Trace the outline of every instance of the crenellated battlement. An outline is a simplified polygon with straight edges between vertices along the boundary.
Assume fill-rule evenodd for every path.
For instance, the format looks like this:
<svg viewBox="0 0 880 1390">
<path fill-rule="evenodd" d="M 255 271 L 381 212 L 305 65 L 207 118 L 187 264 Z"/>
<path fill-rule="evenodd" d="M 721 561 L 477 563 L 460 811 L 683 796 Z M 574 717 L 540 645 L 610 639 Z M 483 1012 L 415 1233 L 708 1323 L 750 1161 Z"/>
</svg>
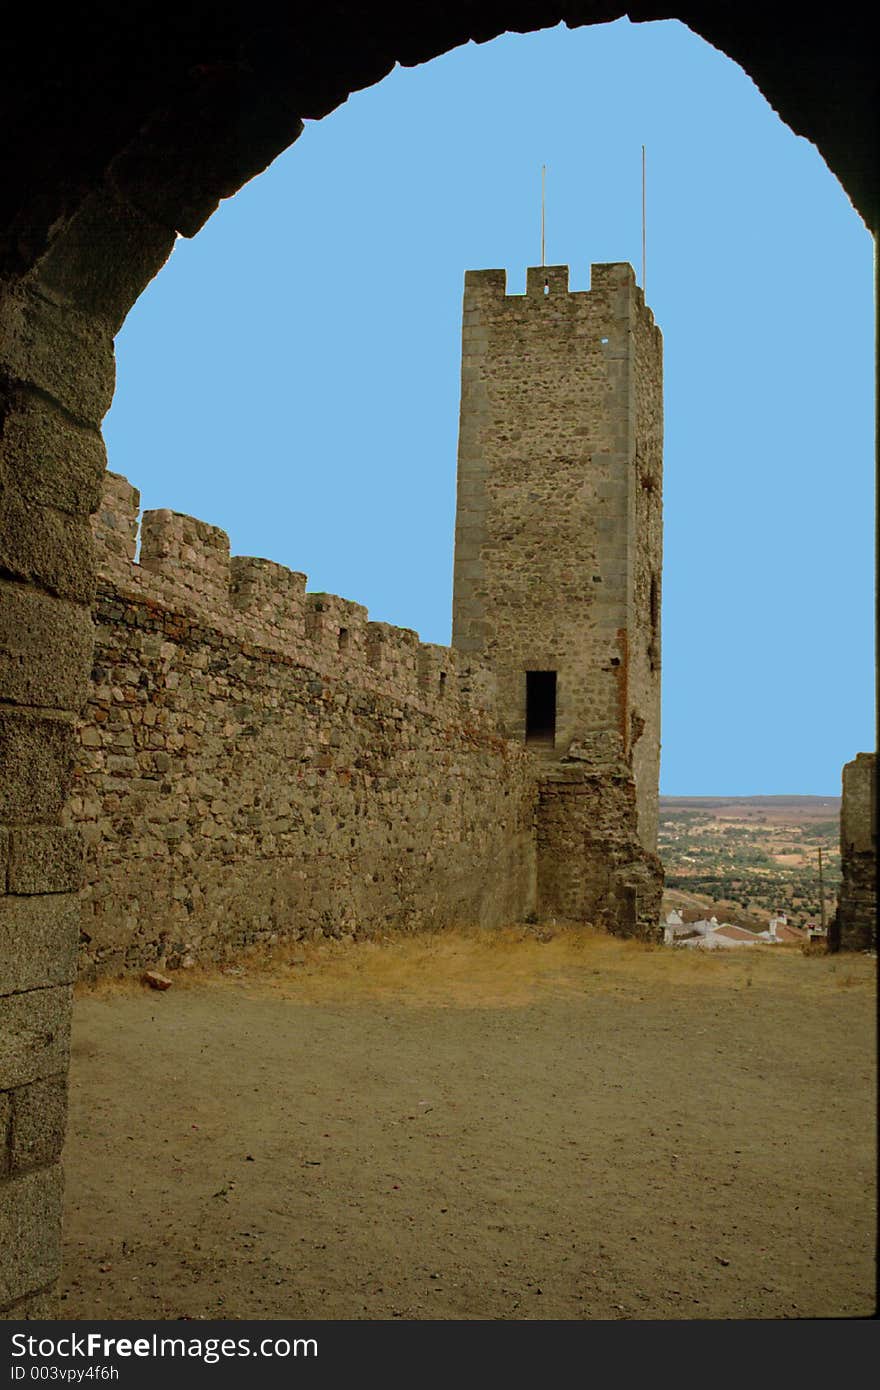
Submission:
<svg viewBox="0 0 880 1390">
<path fill-rule="evenodd" d="M 139 531 L 140 493 L 123 475 L 107 470 L 103 476 L 102 497 L 98 508 L 92 517 L 92 530 L 99 572 L 106 574 L 135 562 Z"/>
<path fill-rule="evenodd" d="M 438 644 L 420 644 L 418 655 L 418 682 L 422 690 L 441 699 L 448 698 L 455 687 L 459 674 L 458 664 L 460 660 L 459 653 L 453 648 L 448 648 Z"/>
<path fill-rule="evenodd" d="M 342 665 L 348 663 L 360 666 L 366 662 L 368 617 L 368 611 L 363 605 L 326 593 L 316 592 L 304 595 L 305 633 L 309 640 L 322 646 L 324 650 L 332 653 L 334 648 Z"/>
<path fill-rule="evenodd" d="M 304 636 L 304 624 L 306 575 L 265 559 L 249 556 L 231 556 L 229 563 L 229 596 L 232 607 L 240 614 L 263 629 Z"/>
<path fill-rule="evenodd" d="M 202 602 L 207 598 L 228 603 L 231 581 L 230 552 L 229 538 L 224 531 L 192 517 L 165 509 L 144 511 L 141 521 L 139 563 L 143 569 L 167 578 L 189 590 Z"/>
<path fill-rule="evenodd" d="M 562 294 L 569 295 L 569 267 L 566 265 L 554 266 L 528 267 L 526 275 L 526 298 L 538 298 L 543 299 Z"/>
<path fill-rule="evenodd" d="M 464 277 L 465 295 L 470 291 L 480 291 L 502 297 L 506 294 L 507 274 L 506 269 L 485 269 L 481 270 L 466 270 Z"/>
<path fill-rule="evenodd" d="M 399 628 L 387 623 L 369 621 L 366 627 L 366 653 L 368 666 L 408 688 L 417 687 L 419 636 L 414 630 Z"/>
<path fill-rule="evenodd" d="M 488 728 L 495 728 L 494 679 L 478 661 L 461 668 L 452 648 L 420 643 L 417 631 L 370 620 L 366 607 L 332 594 L 306 591 L 307 576 L 260 557 L 230 555 L 229 537 L 223 530 L 198 519 L 165 508 L 145 511 L 138 526 L 140 494 L 122 474 L 106 473 L 102 502 L 92 521 L 99 578 L 124 597 L 141 600 L 190 617 L 251 649 L 258 647 L 326 677 L 336 678 L 440 714 L 472 715 Z"/>
<path fill-rule="evenodd" d="M 616 318 L 626 318 L 633 309 L 653 327 L 655 317 L 645 302 L 643 289 L 636 283 L 635 271 L 628 262 L 592 263 L 589 291 L 570 290 L 570 270 L 567 265 L 535 266 L 526 268 L 526 294 L 510 292 L 507 287 L 507 272 L 503 269 L 471 270 L 464 273 L 464 330 L 465 356 L 471 356 L 469 338 L 485 327 L 483 310 L 495 305 L 508 309 L 558 305 L 562 301 L 587 313 L 598 312 Z"/>
</svg>

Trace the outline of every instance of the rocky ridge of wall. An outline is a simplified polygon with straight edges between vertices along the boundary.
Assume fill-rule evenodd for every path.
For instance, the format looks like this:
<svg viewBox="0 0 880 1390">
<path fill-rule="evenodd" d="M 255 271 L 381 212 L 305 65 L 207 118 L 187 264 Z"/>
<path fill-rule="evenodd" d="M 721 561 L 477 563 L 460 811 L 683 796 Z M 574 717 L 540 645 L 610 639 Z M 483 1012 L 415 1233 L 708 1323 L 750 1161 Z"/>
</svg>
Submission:
<svg viewBox="0 0 880 1390">
<path fill-rule="evenodd" d="M 167 510 L 145 513 L 136 563 L 138 493 L 119 475 L 107 474 L 104 498 L 94 522 L 100 584 L 93 610 L 96 640 L 90 697 L 80 727 L 69 815 L 86 841 L 86 886 L 81 896 L 81 967 L 91 973 L 219 959 L 241 945 L 278 939 L 371 934 L 472 922 L 493 925 L 520 917 L 534 906 L 534 773 L 527 751 L 496 734 L 492 679 L 480 664 L 443 647 L 419 643 L 416 633 L 369 621 L 363 607 L 330 595 L 305 593 L 305 577 L 264 560 L 231 556 L 224 532 Z"/>
<path fill-rule="evenodd" d="M 495 730 L 495 679 L 488 666 L 449 647 L 420 642 L 416 631 L 369 620 L 366 607 L 329 593 L 306 592 L 306 575 L 259 557 L 231 556 L 228 536 L 221 529 L 192 517 L 165 509 L 146 511 L 139 523 L 139 492 L 121 475 L 107 471 L 101 506 L 92 520 L 99 583 L 105 591 L 108 582 L 117 593 L 200 619 L 210 628 L 241 642 L 243 650 L 260 649 L 290 658 L 319 675 L 345 679 L 379 693 L 394 695 L 431 711 L 453 707 L 486 730 Z"/>
</svg>

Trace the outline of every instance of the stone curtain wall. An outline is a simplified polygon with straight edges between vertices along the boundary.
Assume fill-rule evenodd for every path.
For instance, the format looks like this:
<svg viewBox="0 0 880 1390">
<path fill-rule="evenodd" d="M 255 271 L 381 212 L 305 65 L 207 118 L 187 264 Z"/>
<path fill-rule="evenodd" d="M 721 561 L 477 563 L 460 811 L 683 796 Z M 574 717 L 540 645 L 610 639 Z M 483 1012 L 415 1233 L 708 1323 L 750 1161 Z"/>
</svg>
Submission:
<svg viewBox="0 0 880 1390">
<path fill-rule="evenodd" d="M 854 760 L 844 766 L 842 778 L 841 829 L 842 881 L 838 904 L 835 932 L 840 947 L 847 949 L 877 949 L 876 857 L 877 844 L 876 823 L 876 754 L 859 753 Z"/>
<path fill-rule="evenodd" d="M 125 479 L 108 473 L 104 501 L 94 521 L 99 568 L 93 683 L 79 735 L 69 815 L 86 838 L 86 881 L 80 917 L 84 969 L 110 973 L 162 961 L 215 960 L 249 942 L 406 931 L 474 921 L 489 926 L 520 918 L 534 906 L 534 780 L 526 751 L 495 733 L 492 681 L 485 669 L 448 649 L 424 644 L 410 631 L 368 621 L 364 608 L 331 595 L 305 594 L 305 577 L 261 559 L 231 557 L 224 532 L 166 510 L 144 514 L 139 563 L 135 565 L 138 495 Z"/>
</svg>

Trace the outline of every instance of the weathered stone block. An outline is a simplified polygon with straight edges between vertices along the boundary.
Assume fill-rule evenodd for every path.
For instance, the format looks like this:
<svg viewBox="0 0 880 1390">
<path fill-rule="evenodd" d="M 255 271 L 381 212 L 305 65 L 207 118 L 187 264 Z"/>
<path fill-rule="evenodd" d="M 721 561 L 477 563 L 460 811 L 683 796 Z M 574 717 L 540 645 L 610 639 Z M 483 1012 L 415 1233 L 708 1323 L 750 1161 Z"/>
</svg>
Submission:
<svg viewBox="0 0 880 1390">
<path fill-rule="evenodd" d="M 28 896 L 5 895 L 0 898 L 0 992 L 5 993 L 20 990 L 41 990 L 46 986 L 70 983 L 75 977 L 76 948 L 78 937 L 79 914 L 77 896 L 55 894 Z"/>
<path fill-rule="evenodd" d="M 0 822 L 30 824 L 58 820 L 63 804 L 72 756 L 73 732 L 71 723 L 63 717 L 0 708 L 0 768 L 4 769 L 0 782 Z"/>
<path fill-rule="evenodd" d="M 1 1092 L 0 1097 L 0 1180 L 5 1176 L 11 1164 L 13 1092 Z"/>
<path fill-rule="evenodd" d="M 10 1158 L 10 1165 L 13 1171 L 47 1165 L 56 1161 L 61 1155 L 66 1130 L 68 1089 L 66 1075 L 60 1075 L 35 1082 L 8 1093 L 12 1102 Z"/>
<path fill-rule="evenodd" d="M 24 387 L 10 389 L 0 401 L 2 424 L 0 431 L 0 490 L 13 484 L 24 501 L 41 506 L 49 506 L 85 517 L 97 508 L 106 461 L 105 444 L 98 429 L 76 424 L 49 401 Z"/>
<path fill-rule="evenodd" d="M 99 425 L 111 403 L 115 381 L 115 365 L 111 330 L 105 323 L 88 315 L 49 303 L 35 293 L 16 288 L 0 295 L 0 341 L 3 345 L 0 363 L 14 380 L 39 387 L 84 424 Z"/>
<path fill-rule="evenodd" d="M 0 571 L 23 580 L 33 582 L 59 596 L 82 603 L 91 603 L 95 588 L 93 548 L 90 527 L 86 518 L 28 501 L 15 487 L 6 485 L 0 476 Z"/>
<path fill-rule="evenodd" d="M 18 704 L 78 710 L 86 700 L 94 637 L 90 610 L 25 585 L 3 583 L 0 607 L 0 699 Z"/>
<path fill-rule="evenodd" d="M 8 857 L 8 892 L 12 894 L 53 894 L 77 891 L 81 885 L 83 872 L 83 844 L 80 832 L 74 827 L 37 827 L 10 831 Z"/>
<path fill-rule="evenodd" d="M 53 988 L 35 989 L 0 997 L 0 1089 L 8 1089 L 63 1072 L 68 1065 L 72 990 L 68 985 Z"/>
<path fill-rule="evenodd" d="M 113 332 L 118 332 L 130 307 L 172 253 L 175 239 L 173 231 L 154 222 L 115 195 L 111 189 L 103 188 L 91 194 L 55 238 L 30 277 L 49 298 L 105 319 Z M 101 255 L 95 256 L 95 246 L 101 246 Z"/>
<path fill-rule="evenodd" d="M 51 1284 L 60 1272 L 61 1254 L 60 1250 L 63 1177 L 60 1164 L 11 1177 L 0 1183 L 0 1249 L 5 1253 L 0 1265 L 0 1309 Z"/>
</svg>

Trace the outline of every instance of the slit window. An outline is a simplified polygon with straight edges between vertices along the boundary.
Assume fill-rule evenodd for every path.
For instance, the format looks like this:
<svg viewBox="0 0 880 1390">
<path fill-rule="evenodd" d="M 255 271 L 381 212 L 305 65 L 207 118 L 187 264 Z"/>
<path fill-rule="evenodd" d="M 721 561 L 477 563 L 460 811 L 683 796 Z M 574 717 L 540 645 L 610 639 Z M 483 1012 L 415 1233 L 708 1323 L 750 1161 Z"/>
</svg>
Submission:
<svg viewBox="0 0 880 1390">
<path fill-rule="evenodd" d="M 526 742 L 554 745 L 556 732 L 557 678 L 557 671 L 526 671 Z"/>
<path fill-rule="evenodd" d="M 656 575 L 652 575 L 650 583 L 650 620 L 652 631 L 652 635 L 656 638 L 659 630 L 660 618 L 660 610 L 659 587 Z"/>
</svg>

